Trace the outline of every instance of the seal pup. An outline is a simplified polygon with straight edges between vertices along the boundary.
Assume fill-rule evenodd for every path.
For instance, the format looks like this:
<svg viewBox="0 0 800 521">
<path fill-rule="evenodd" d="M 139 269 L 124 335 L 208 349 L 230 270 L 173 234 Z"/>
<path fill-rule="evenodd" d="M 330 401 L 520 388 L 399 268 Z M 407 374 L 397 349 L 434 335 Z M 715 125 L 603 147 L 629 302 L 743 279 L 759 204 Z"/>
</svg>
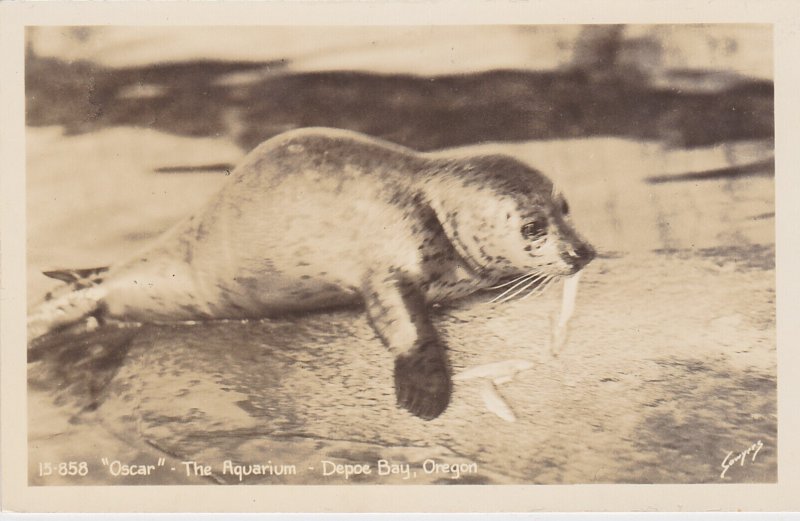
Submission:
<svg viewBox="0 0 800 521">
<path fill-rule="evenodd" d="M 546 176 L 524 163 L 506 155 L 453 156 L 421 153 L 378 139 L 343 130 L 312 128 L 290 131 L 267 140 L 249 153 L 232 173 L 230 181 L 201 210 L 175 226 L 144 251 L 107 269 L 59 270 L 47 273 L 68 283 L 59 295 L 52 295 L 28 316 L 29 339 L 91 316 L 101 321 L 156 322 L 269 317 L 290 313 L 362 304 L 375 333 L 394 355 L 394 377 L 397 403 L 423 420 L 439 416 L 449 404 L 452 383 L 446 353 L 429 315 L 431 305 L 495 288 L 503 301 L 520 297 L 557 278 L 579 272 L 596 254 L 569 223 L 567 202 Z"/>
</svg>

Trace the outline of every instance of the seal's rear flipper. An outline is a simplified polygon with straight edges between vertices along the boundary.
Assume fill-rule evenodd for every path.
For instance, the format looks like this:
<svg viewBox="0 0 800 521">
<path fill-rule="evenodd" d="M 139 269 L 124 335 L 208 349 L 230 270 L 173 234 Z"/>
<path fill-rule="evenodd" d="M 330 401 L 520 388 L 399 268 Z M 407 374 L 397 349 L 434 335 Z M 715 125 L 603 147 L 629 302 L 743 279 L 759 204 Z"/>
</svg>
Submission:
<svg viewBox="0 0 800 521">
<path fill-rule="evenodd" d="M 106 266 L 102 267 L 83 269 L 62 269 L 45 271 L 41 272 L 47 277 L 59 280 L 77 287 L 86 287 L 103 281 L 99 276 L 102 273 L 106 272 L 109 268 Z"/>
<path fill-rule="evenodd" d="M 103 311 L 102 302 L 108 289 L 97 282 L 90 282 L 87 287 L 76 286 L 72 288 L 65 294 L 47 299 L 39 304 L 28 314 L 27 329 L 29 342 L 34 339 L 49 332 L 78 321 L 90 315 L 97 317 L 99 313 Z"/>
</svg>

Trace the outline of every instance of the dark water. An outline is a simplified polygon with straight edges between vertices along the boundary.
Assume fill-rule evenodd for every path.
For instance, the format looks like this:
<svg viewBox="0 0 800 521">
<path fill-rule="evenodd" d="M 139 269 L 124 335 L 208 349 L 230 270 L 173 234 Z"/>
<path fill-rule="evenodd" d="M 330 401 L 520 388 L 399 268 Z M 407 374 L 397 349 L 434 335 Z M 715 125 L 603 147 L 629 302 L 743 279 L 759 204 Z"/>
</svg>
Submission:
<svg viewBox="0 0 800 521">
<path fill-rule="evenodd" d="M 716 93 L 688 92 L 683 88 L 651 88 L 642 77 L 620 73 L 597 76 L 580 69 L 553 72 L 493 71 L 473 74 L 429 77 L 345 72 L 290 73 L 282 63 L 253 64 L 207 61 L 113 69 L 82 62 L 69 63 L 29 55 L 26 62 L 27 125 L 63 125 L 68 133 L 90 132 L 111 126 L 138 126 L 189 136 L 231 135 L 245 151 L 277 133 L 298 127 L 321 126 L 350 129 L 389 140 L 419 150 L 431 150 L 486 141 L 517 141 L 611 136 L 668 141 L 674 146 L 695 147 L 737 140 L 771 139 L 774 133 L 772 82 L 741 80 Z M 265 71 L 262 79 L 243 85 L 230 85 L 217 81 L 232 73 L 256 69 Z M 157 86 L 157 95 L 145 97 L 122 96 L 125 89 L 141 85 Z M 702 85 L 704 74 L 695 72 L 694 82 Z"/>
</svg>

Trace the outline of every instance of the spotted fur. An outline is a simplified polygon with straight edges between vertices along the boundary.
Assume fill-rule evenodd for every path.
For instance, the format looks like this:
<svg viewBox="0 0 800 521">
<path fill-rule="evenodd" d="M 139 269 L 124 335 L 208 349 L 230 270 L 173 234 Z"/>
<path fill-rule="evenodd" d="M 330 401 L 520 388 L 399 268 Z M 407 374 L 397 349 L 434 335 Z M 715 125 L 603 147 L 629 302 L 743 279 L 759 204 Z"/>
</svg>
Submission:
<svg viewBox="0 0 800 521">
<path fill-rule="evenodd" d="M 556 193 L 550 180 L 528 165 L 505 155 L 454 157 L 428 155 L 351 132 L 329 129 L 303 129 L 282 134 L 256 147 L 232 173 L 232 179 L 199 213 L 184 220 L 146 251 L 112 267 L 92 284 L 100 290 L 79 296 L 80 307 L 67 299 L 33 313 L 39 322 L 28 329 L 39 335 L 49 310 L 69 308 L 60 323 L 100 310 L 108 317 L 134 322 L 266 317 L 293 312 L 362 304 L 380 340 L 395 354 L 395 385 L 398 404 L 423 419 L 434 419 L 448 407 L 451 389 L 450 373 L 444 347 L 430 320 L 429 309 L 433 303 L 452 300 L 494 287 L 512 298 L 523 297 L 545 282 L 581 269 L 595 254 L 568 222 L 564 198 Z"/>
</svg>

